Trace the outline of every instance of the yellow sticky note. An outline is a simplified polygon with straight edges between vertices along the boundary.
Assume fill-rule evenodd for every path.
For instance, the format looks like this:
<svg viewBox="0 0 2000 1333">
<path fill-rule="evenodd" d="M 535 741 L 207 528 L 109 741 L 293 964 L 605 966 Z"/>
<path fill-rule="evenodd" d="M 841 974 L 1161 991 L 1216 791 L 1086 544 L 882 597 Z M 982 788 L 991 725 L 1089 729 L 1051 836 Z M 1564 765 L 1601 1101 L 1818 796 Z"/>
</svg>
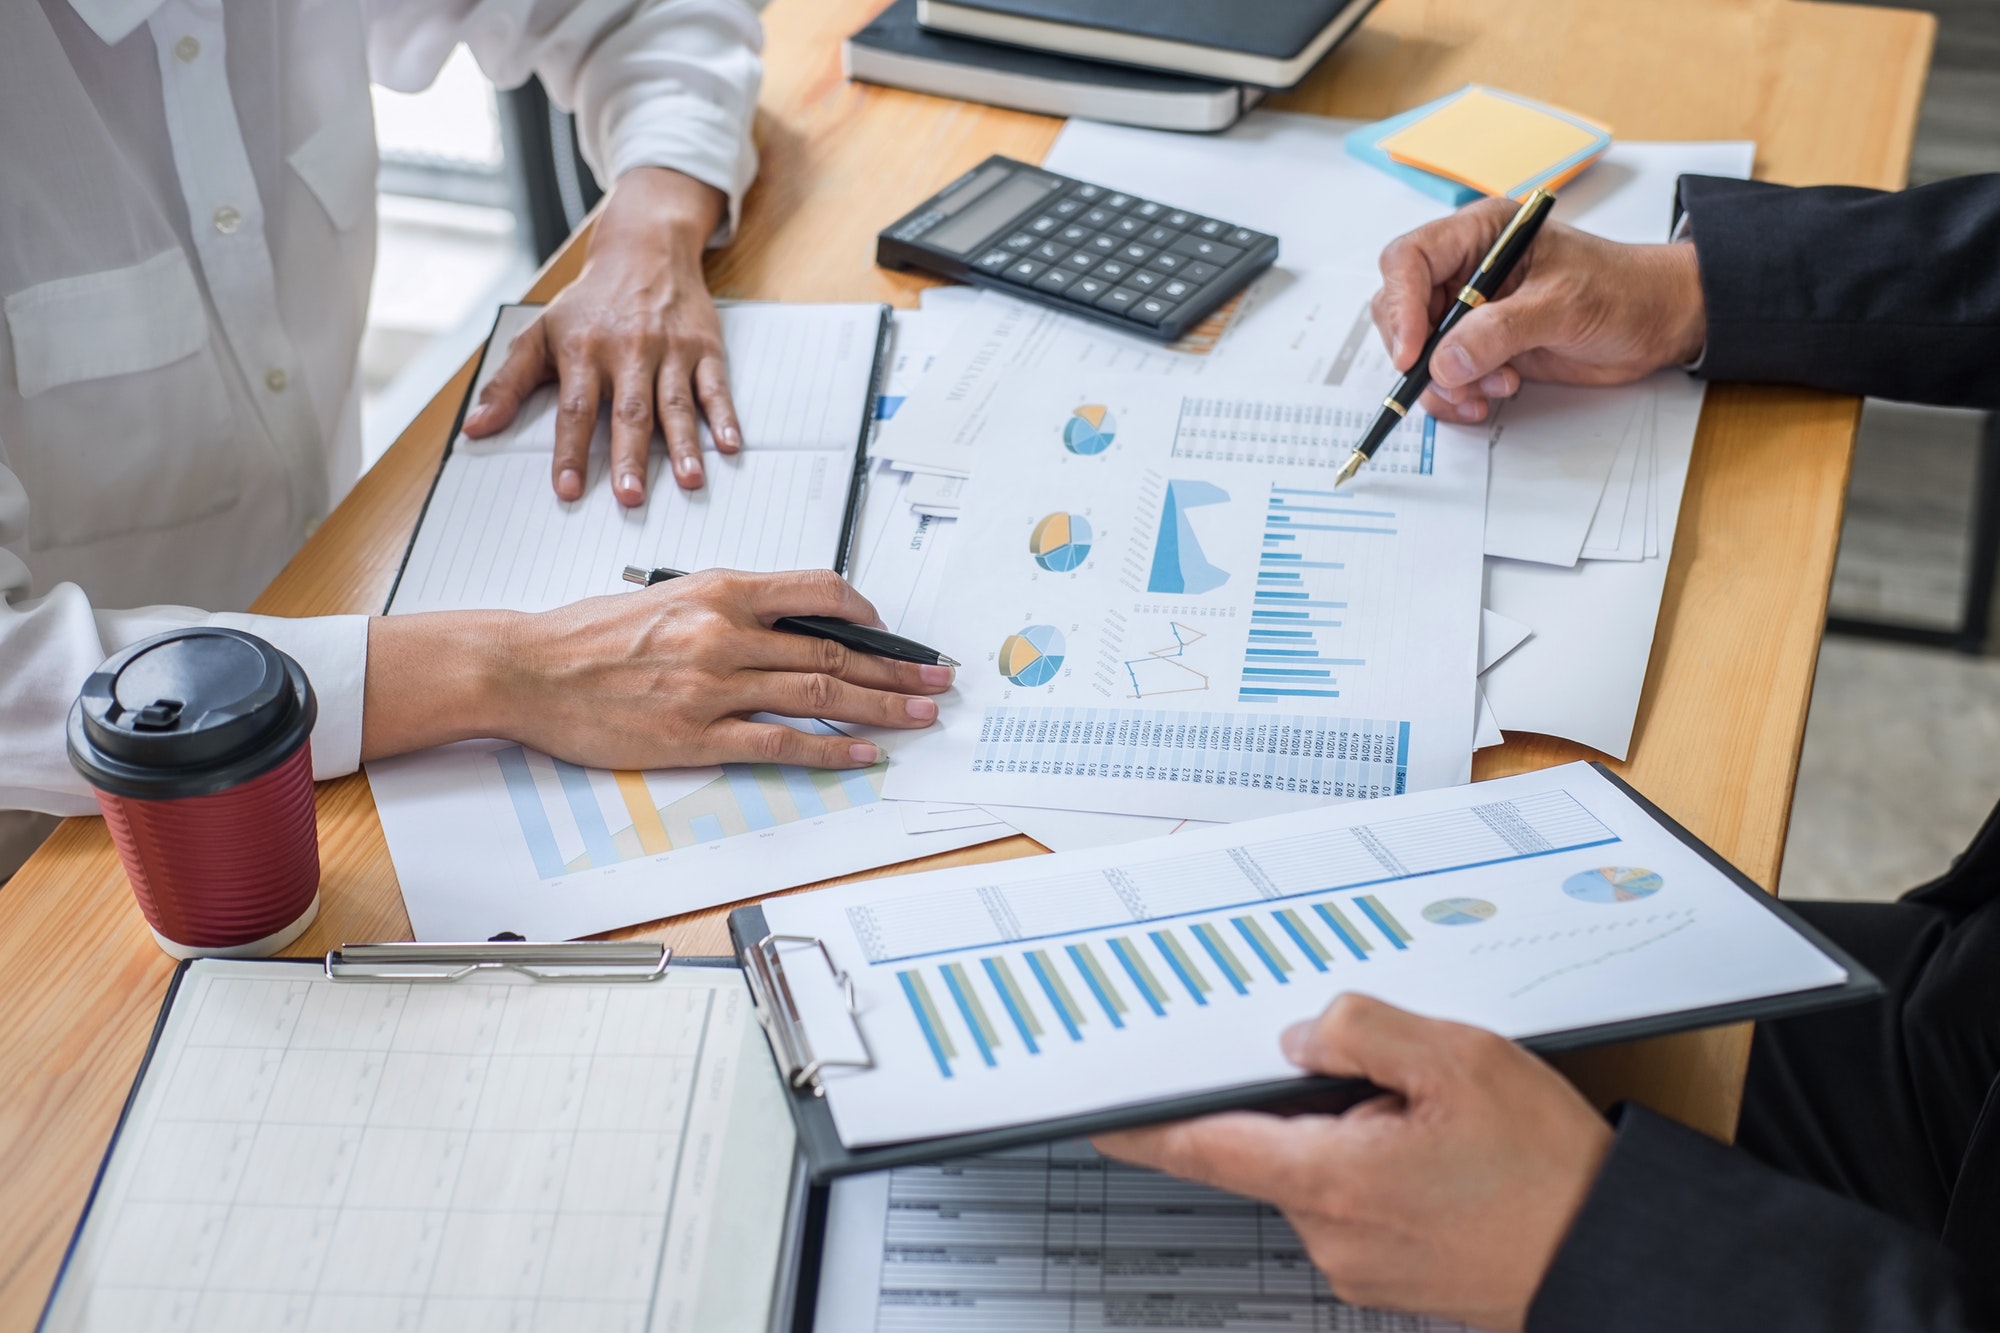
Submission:
<svg viewBox="0 0 2000 1333">
<path fill-rule="evenodd" d="M 1380 141 L 1379 147 L 1395 161 L 1458 181 L 1493 196 L 1523 194 L 1538 185 L 1554 185 L 1568 179 L 1602 152 L 1611 140 L 1609 129 L 1563 111 L 1475 85 L 1433 113 Z"/>
</svg>

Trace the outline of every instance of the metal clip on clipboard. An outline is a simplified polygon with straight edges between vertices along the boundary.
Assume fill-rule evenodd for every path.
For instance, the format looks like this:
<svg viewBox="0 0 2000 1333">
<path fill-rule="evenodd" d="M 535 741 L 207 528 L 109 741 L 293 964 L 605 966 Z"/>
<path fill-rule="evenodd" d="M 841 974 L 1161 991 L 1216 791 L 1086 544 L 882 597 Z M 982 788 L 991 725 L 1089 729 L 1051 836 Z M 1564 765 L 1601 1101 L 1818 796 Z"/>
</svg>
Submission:
<svg viewBox="0 0 2000 1333">
<path fill-rule="evenodd" d="M 767 933 L 747 954 L 745 971 L 760 1020 L 788 1085 L 794 1089 L 810 1088 L 815 1097 L 825 1096 L 821 1073 L 828 1068 L 872 1069 L 876 1065 L 858 1020 L 859 1010 L 853 978 L 836 965 L 822 939 L 815 937 Z M 810 1041 L 778 946 L 795 943 L 818 953 L 843 996 L 845 1008 L 862 1053 L 861 1060 L 817 1057 Z"/>
<path fill-rule="evenodd" d="M 483 971 L 514 971 L 539 982 L 647 982 L 664 976 L 673 951 L 667 945 L 646 941 L 624 942 L 587 941 L 547 943 L 502 940 L 479 943 L 430 944 L 405 942 L 343 945 L 328 952 L 324 961 L 325 976 L 334 981 L 357 980 L 451 982 Z"/>
</svg>

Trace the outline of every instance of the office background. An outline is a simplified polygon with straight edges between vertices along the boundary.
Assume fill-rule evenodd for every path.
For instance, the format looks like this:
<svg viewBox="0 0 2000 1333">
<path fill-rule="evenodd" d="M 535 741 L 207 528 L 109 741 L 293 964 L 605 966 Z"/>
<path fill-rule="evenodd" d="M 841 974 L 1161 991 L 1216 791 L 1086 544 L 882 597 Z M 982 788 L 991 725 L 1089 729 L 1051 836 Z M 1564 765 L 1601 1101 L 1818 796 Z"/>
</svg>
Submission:
<svg viewBox="0 0 2000 1333">
<path fill-rule="evenodd" d="M 1983 414 L 1869 402 L 1859 437 L 1830 609 L 1833 627 L 1822 648 L 1779 888 L 1787 898 L 1888 898 L 1943 869 L 2000 797 L 2000 617 L 1993 605 L 1993 546 L 1977 541 L 1984 493 L 1987 532 L 2000 540 L 2000 442 Z M 547 139 L 534 143 L 538 109 L 501 102 L 462 49 L 430 90 L 415 97 L 376 92 L 376 113 L 384 158 L 379 259 L 363 359 L 369 457 L 379 456 L 487 331 L 494 302 L 516 295 L 531 274 L 549 209 L 529 181 L 528 158 L 547 152 Z M 1912 161 L 1911 184 L 2000 169 L 2000 5 L 1990 0 L 1933 0 L 1927 4 L 1861 1 L 1936 13 L 1940 24 Z M 1995 456 L 1982 478 L 1982 453 Z"/>
</svg>

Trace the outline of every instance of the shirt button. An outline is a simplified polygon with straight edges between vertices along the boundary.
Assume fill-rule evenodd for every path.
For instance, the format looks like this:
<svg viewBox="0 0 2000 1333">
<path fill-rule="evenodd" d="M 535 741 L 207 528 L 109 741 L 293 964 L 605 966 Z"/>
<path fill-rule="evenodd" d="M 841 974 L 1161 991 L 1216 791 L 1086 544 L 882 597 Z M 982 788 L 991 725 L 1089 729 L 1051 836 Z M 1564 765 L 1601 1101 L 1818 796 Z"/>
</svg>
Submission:
<svg viewBox="0 0 2000 1333">
<path fill-rule="evenodd" d="M 281 393 L 286 389 L 288 382 L 288 377 L 283 369 L 274 367 L 268 370 L 264 378 L 267 388 L 274 393 Z"/>
<path fill-rule="evenodd" d="M 216 231 L 226 235 L 235 233 L 241 225 L 242 215 L 235 207 L 224 205 L 215 210 L 212 221 Z"/>
<path fill-rule="evenodd" d="M 177 57 L 184 63 L 191 63 L 197 58 L 201 50 L 201 45 L 198 39 L 190 34 L 179 39 L 175 44 L 173 49 Z"/>
</svg>

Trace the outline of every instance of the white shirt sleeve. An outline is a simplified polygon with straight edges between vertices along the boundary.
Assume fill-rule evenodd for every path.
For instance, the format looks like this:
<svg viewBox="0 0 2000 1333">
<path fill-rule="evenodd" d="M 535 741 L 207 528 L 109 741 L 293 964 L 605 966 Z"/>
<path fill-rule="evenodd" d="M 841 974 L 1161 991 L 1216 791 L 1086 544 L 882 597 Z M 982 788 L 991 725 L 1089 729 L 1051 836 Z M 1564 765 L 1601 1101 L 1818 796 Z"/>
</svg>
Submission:
<svg viewBox="0 0 2000 1333">
<path fill-rule="evenodd" d="M 121 611 L 97 611 L 76 584 L 62 583 L 40 598 L 25 600 L 31 584 L 28 569 L 15 548 L 26 539 L 27 495 L 12 471 L 0 465 L 0 809 L 27 809 L 62 815 L 97 814 L 89 787 L 67 761 L 65 733 L 69 709 L 87 676 L 106 658 L 146 636 L 204 622 L 236 628 L 258 635 L 298 660 L 313 684 L 320 708 L 312 742 L 316 779 L 351 773 L 359 764 L 367 622 L 365 615 L 292 620 L 250 615 L 207 615 L 191 608 L 167 606 Z"/>
<path fill-rule="evenodd" d="M 515 87 L 537 73 L 555 104 L 575 111 L 584 157 L 607 189 L 623 172 L 639 166 L 668 166 L 725 192 L 729 214 L 711 243 L 720 244 L 732 235 L 757 164 L 750 130 L 761 81 L 761 28 L 754 6 L 742 0 L 489 0 L 373 0 L 369 17 L 369 64 L 375 80 L 403 92 L 427 87 L 456 43 L 465 41 L 485 72 L 501 87 Z"/>
</svg>

